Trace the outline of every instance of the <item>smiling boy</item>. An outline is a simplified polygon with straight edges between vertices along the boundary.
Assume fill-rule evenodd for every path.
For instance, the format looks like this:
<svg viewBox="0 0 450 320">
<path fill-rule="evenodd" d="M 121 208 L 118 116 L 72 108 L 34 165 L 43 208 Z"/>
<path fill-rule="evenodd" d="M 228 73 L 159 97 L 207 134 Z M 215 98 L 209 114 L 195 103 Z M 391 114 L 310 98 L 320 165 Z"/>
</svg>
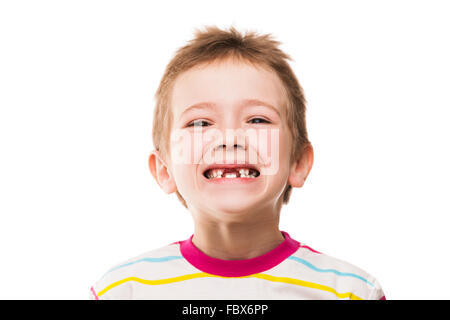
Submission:
<svg viewBox="0 0 450 320">
<path fill-rule="evenodd" d="M 196 36 L 189 44 L 179 49 L 167 67 L 156 94 L 157 103 L 154 115 L 153 138 L 155 149 L 149 157 L 149 168 L 158 185 L 168 194 L 174 193 L 193 216 L 194 233 L 189 239 L 175 242 L 119 264 L 104 275 L 91 289 L 91 299 L 384 299 L 384 294 L 377 280 L 356 266 L 316 251 L 291 237 L 287 232 L 278 230 L 282 205 L 288 203 L 293 187 L 302 188 L 313 165 L 313 148 L 307 137 L 303 91 L 287 62 L 291 58 L 278 48 L 278 43 L 266 35 L 261 36 L 251 32 L 243 36 L 232 27 L 228 31 L 206 26 L 206 31 L 197 31 Z"/>
</svg>

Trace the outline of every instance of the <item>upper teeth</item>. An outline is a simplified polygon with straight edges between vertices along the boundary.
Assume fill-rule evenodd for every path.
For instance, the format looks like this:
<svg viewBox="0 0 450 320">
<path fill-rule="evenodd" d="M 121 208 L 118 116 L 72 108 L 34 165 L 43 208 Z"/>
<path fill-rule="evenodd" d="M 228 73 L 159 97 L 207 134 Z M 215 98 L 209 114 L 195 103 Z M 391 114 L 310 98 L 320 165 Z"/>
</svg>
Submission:
<svg viewBox="0 0 450 320">
<path fill-rule="evenodd" d="M 234 172 L 230 173 L 230 172 L 224 174 L 224 169 L 212 169 L 214 170 L 210 170 L 207 174 L 208 178 L 220 178 L 224 175 L 225 178 L 236 178 L 237 174 Z M 239 177 L 252 178 L 256 177 L 257 173 L 253 170 L 250 174 L 250 170 L 245 168 L 240 168 L 242 169 L 238 169 L 239 175 Z"/>
</svg>

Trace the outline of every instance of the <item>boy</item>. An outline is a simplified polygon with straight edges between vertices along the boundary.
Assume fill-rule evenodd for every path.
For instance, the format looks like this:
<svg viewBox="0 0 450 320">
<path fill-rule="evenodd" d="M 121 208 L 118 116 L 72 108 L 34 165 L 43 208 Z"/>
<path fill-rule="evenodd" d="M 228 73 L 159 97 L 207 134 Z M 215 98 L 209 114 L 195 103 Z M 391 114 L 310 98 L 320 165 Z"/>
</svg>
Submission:
<svg viewBox="0 0 450 320">
<path fill-rule="evenodd" d="M 96 282 L 89 293 L 92 299 L 384 299 L 384 294 L 377 280 L 356 266 L 318 252 L 295 240 L 286 232 L 278 229 L 281 206 L 288 203 L 292 187 L 302 187 L 312 167 L 313 161 L 313 149 L 307 137 L 305 117 L 305 100 L 302 89 L 287 62 L 291 58 L 278 48 L 278 43 L 267 35 L 259 36 L 254 33 L 240 34 L 232 27 L 227 31 L 207 26 L 205 31 L 197 31 L 196 36 L 189 44 L 179 49 L 167 67 L 156 94 L 157 103 L 154 115 L 153 136 L 155 147 L 149 158 L 150 171 L 160 187 L 168 194 L 175 192 L 181 202 L 193 215 L 195 230 L 191 237 L 148 252 L 117 265 Z"/>
</svg>

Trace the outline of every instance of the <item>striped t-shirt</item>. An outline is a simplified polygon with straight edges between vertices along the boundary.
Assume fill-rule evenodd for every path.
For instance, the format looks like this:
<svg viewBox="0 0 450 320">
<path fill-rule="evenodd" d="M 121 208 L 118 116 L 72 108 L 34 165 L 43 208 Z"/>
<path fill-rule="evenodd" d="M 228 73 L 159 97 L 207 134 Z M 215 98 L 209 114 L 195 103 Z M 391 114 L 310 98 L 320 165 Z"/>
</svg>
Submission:
<svg viewBox="0 0 450 320">
<path fill-rule="evenodd" d="M 111 269 L 90 288 L 90 299 L 145 299 L 186 300 L 203 299 L 207 300 L 248 299 L 258 300 L 291 299 L 308 299 L 385 300 L 384 293 L 378 281 L 368 273 L 353 265 L 314 250 L 310 247 L 291 238 L 287 232 L 281 231 L 285 240 L 271 251 L 254 258 L 242 260 L 223 260 L 208 256 L 198 249 L 192 242 L 193 235 L 187 240 L 175 242 L 163 247 L 148 252 L 120 264 Z"/>
</svg>

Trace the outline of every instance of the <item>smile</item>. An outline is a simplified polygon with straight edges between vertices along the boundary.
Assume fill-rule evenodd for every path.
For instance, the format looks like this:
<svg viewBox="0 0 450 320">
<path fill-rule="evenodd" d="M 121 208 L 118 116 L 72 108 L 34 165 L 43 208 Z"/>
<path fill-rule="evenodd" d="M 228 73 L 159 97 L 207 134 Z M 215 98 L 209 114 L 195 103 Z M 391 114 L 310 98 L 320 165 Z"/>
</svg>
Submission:
<svg viewBox="0 0 450 320">
<path fill-rule="evenodd" d="M 223 178 L 227 179 L 240 178 L 254 179 L 260 175 L 259 171 L 256 170 L 251 168 L 217 168 L 215 169 L 211 169 L 207 170 L 204 172 L 204 176 L 208 179 L 218 179 Z"/>
</svg>

